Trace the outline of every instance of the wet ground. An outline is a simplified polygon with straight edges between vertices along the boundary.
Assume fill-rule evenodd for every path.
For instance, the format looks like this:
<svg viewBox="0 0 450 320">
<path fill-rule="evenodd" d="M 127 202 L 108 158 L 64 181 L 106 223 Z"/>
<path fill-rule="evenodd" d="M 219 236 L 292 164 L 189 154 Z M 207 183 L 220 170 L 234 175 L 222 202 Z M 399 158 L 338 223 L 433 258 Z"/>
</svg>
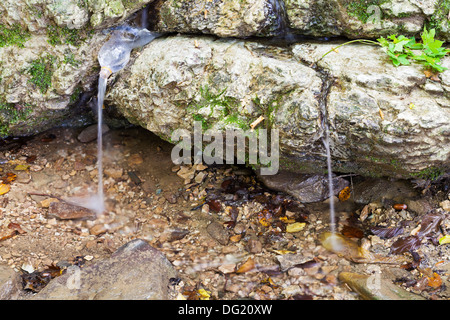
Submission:
<svg viewBox="0 0 450 320">
<path fill-rule="evenodd" d="M 174 166 L 170 157 L 172 146 L 145 130 L 136 128 L 106 132 L 104 136 L 104 184 L 107 211 L 95 219 L 62 219 L 55 203 L 70 198 L 89 195 L 97 190 L 96 141 L 80 142 L 77 138 L 81 129 L 62 128 L 52 130 L 25 140 L 10 141 L 1 147 L 3 187 L 0 191 L 0 262 L 24 274 L 56 266 L 69 265 L 78 259 L 88 264 L 109 256 L 117 248 L 135 238 L 144 239 L 164 253 L 179 272 L 179 279 L 173 279 L 179 299 L 325 299 L 351 300 L 362 298 L 343 281 L 342 272 L 350 272 L 382 279 L 427 299 L 449 299 L 450 250 L 445 237 L 450 229 L 448 180 L 444 179 L 433 184 L 420 181 L 418 186 L 409 182 L 347 177 L 351 183 L 348 200 L 342 194 L 336 209 L 340 233 L 355 246 L 356 251 L 345 248 L 334 253 L 321 246 L 320 235 L 329 230 L 328 203 L 302 204 L 287 195 L 265 189 L 248 168 L 228 166 Z M 33 293 L 24 290 L 23 298 L 29 298 Z M 389 264 L 380 258 L 391 257 Z"/>
</svg>

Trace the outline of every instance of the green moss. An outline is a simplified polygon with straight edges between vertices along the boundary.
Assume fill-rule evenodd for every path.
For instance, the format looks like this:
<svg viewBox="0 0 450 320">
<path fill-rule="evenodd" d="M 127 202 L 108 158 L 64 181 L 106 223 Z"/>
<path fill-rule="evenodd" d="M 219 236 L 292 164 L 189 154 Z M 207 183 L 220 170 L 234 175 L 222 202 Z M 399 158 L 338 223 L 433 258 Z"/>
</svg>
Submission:
<svg viewBox="0 0 450 320">
<path fill-rule="evenodd" d="M 438 32 L 442 30 L 443 24 L 446 24 L 447 28 L 450 28 L 450 20 L 448 16 L 449 15 L 450 7 L 450 0 L 439 0 L 434 13 L 430 18 L 427 24 L 427 29 L 434 29 Z"/>
<path fill-rule="evenodd" d="M 74 91 L 72 95 L 70 97 L 70 102 L 71 104 L 77 101 L 78 101 L 79 98 L 82 91 L 78 86 Z"/>
<path fill-rule="evenodd" d="M 444 174 L 444 171 L 442 169 L 435 167 L 428 167 L 416 173 L 411 174 L 412 177 L 428 180 L 432 180 L 433 181 L 437 179 Z"/>
<path fill-rule="evenodd" d="M 7 137 L 10 131 L 10 127 L 18 122 L 26 120 L 28 116 L 32 110 L 29 105 L 25 104 L 25 106 L 16 105 L 12 104 L 6 102 L 4 98 L 0 97 L 0 137 Z"/>
<path fill-rule="evenodd" d="M 208 122 L 205 118 L 205 117 L 199 114 L 193 114 L 193 119 L 194 121 L 198 121 L 202 123 L 202 129 L 205 131 L 209 129 L 210 128 L 210 124 L 208 124 Z"/>
<path fill-rule="evenodd" d="M 363 22 L 366 23 L 368 19 L 374 13 L 369 13 L 368 11 L 369 7 L 373 5 L 378 6 L 386 2 L 388 0 L 358 0 L 356 1 L 347 1 L 346 3 L 347 13 L 352 16 L 356 17 Z"/>
<path fill-rule="evenodd" d="M 27 69 L 27 73 L 32 76 L 30 80 L 29 78 L 29 83 L 31 83 L 38 87 L 41 93 L 44 94 L 46 93 L 49 87 L 51 87 L 51 80 L 54 70 L 54 64 L 57 58 L 51 55 L 46 55 L 46 56 L 32 61 L 31 66 Z"/>
<path fill-rule="evenodd" d="M 91 29 L 85 29 L 81 30 L 75 29 L 70 29 L 66 26 L 62 27 L 51 25 L 47 27 L 47 33 L 48 41 L 52 46 L 66 44 L 72 45 L 78 47 L 89 37 L 93 34 Z"/>
<path fill-rule="evenodd" d="M 24 47 L 24 43 L 31 37 L 30 33 L 25 29 L 23 29 L 19 24 L 15 24 L 9 28 L 3 25 L 0 25 L 0 47 L 13 46 Z"/>
<path fill-rule="evenodd" d="M 256 106 L 259 112 L 264 115 L 266 125 L 267 129 L 271 129 L 272 128 L 275 121 L 276 114 L 279 108 L 281 102 L 282 96 L 283 95 L 278 95 L 278 96 L 271 100 L 267 103 L 263 104 L 258 96 L 256 96 L 252 100 L 253 102 Z"/>
<path fill-rule="evenodd" d="M 239 117 L 240 116 L 236 113 L 232 113 L 234 114 L 229 115 L 224 119 L 224 123 L 227 124 L 234 124 L 238 126 L 241 129 L 245 130 L 249 129 L 249 125 L 246 121 Z"/>
<path fill-rule="evenodd" d="M 75 55 L 71 52 L 67 52 L 64 56 L 64 58 L 63 63 L 73 65 L 71 66 L 77 67 L 79 66 L 81 62 L 80 61 L 75 59 L 74 56 Z"/>
</svg>

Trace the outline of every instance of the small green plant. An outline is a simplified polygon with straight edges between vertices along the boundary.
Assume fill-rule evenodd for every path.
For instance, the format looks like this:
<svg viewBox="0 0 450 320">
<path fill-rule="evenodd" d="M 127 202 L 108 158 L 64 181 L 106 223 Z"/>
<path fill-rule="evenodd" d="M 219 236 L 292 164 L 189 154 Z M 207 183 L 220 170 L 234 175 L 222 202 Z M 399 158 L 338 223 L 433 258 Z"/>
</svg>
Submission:
<svg viewBox="0 0 450 320">
<path fill-rule="evenodd" d="M 237 103 L 236 99 L 232 97 L 225 95 L 227 88 L 220 91 L 216 94 L 212 93 L 209 87 L 207 86 L 200 87 L 199 91 L 200 95 L 200 100 L 197 102 L 193 102 L 188 106 L 188 110 L 192 111 L 194 120 L 198 121 L 202 121 L 203 129 L 207 129 L 211 126 L 207 124 L 207 118 L 213 115 L 214 109 L 220 110 L 223 117 L 226 124 L 234 123 L 241 127 L 245 126 L 242 120 L 240 120 L 238 113 L 235 111 Z M 203 114 L 199 114 L 199 110 L 205 108 L 209 108 L 209 115 L 205 117 Z"/>
<path fill-rule="evenodd" d="M 450 50 L 442 47 L 444 42 L 435 39 L 435 28 L 428 31 L 425 27 L 421 37 L 423 43 L 417 43 L 414 37 L 408 38 L 402 35 L 398 37 L 396 35 L 392 35 L 386 38 L 382 37 L 378 39 L 379 42 L 386 51 L 395 66 L 404 65 L 409 65 L 413 61 L 423 64 L 426 67 L 438 72 L 441 72 L 448 69 L 440 65 L 440 59 L 444 57 Z"/>
<path fill-rule="evenodd" d="M 435 28 L 428 31 L 425 26 L 421 37 L 422 43 L 416 41 L 414 37 L 408 38 L 402 35 L 391 35 L 386 38 L 381 37 L 375 41 L 363 39 L 357 39 L 342 44 L 326 52 L 320 59 L 339 48 L 345 45 L 357 42 L 368 44 L 381 46 L 385 51 L 391 60 L 394 66 L 409 65 L 413 62 L 419 63 L 434 71 L 441 72 L 448 69 L 440 64 L 442 58 L 450 52 L 450 49 L 442 47 L 445 42 L 435 39 Z"/>
<path fill-rule="evenodd" d="M 64 56 L 63 64 L 69 64 L 75 67 L 78 67 L 81 63 L 81 61 L 77 60 L 74 58 L 74 54 L 70 52 L 67 52 Z"/>
<path fill-rule="evenodd" d="M 216 107 L 221 107 L 224 111 L 224 115 L 229 115 L 232 111 L 232 107 L 234 102 L 233 98 L 224 95 L 227 88 L 224 89 L 217 94 L 213 94 L 208 86 L 200 87 L 200 92 L 201 100 L 197 103 L 194 104 L 195 109 L 199 109 L 207 106 Z"/>
<path fill-rule="evenodd" d="M 42 94 L 45 94 L 51 85 L 51 79 L 53 74 L 54 68 L 54 64 L 57 58 L 51 55 L 46 55 L 46 56 L 32 61 L 30 66 L 27 70 L 28 74 L 31 75 L 31 79 L 28 81 L 36 86 L 37 86 Z"/>
<path fill-rule="evenodd" d="M 434 167 L 429 167 L 424 169 L 419 172 L 411 174 L 414 177 L 421 179 L 434 181 L 444 174 L 444 172 L 442 169 Z"/>
</svg>

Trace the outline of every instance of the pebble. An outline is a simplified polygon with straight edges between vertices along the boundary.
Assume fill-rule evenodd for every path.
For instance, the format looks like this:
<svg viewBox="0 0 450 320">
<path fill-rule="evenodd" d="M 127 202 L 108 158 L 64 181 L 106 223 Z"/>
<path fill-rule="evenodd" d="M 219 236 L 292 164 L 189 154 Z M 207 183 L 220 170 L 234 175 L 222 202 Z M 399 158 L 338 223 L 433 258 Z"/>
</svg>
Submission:
<svg viewBox="0 0 450 320">
<path fill-rule="evenodd" d="M 128 159 L 128 165 L 133 166 L 135 166 L 143 163 L 143 159 L 141 155 L 137 154 L 132 154 Z"/>
<path fill-rule="evenodd" d="M 46 199 L 45 199 L 41 201 L 40 200 L 40 205 L 44 208 L 48 208 L 52 202 L 59 202 L 59 200 L 55 198 L 48 198 Z"/>
<path fill-rule="evenodd" d="M 209 235 L 218 242 L 223 245 L 227 245 L 229 240 L 228 232 L 227 231 L 223 226 L 222 224 L 216 221 L 213 221 L 208 225 L 206 229 Z"/>
<path fill-rule="evenodd" d="M 248 252 L 253 253 L 260 253 L 262 250 L 262 244 L 259 240 L 255 239 L 249 239 L 247 243 L 247 248 Z"/>
<path fill-rule="evenodd" d="M 440 206 L 444 211 L 449 212 L 450 212 L 450 200 L 445 200 L 441 202 L 440 205 Z"/>
<path fill-rule="evenodd" d="M 223 264 L 218 267 L 219 271 L 220 271 L 225 274 L 231 273 L 235 272 L 236 268 L 236 264 L 232 263 L 226 263 L 224 264 Z"/>
<path fill-rule="evenodd" d="M 114 179 L 118 179 L 122 177 L 123 173 L 123 169 L 121 168 L 117 169 L 113 168 L 106 168 L 105 167 L 104 172 L 107 176 L 112 178 Z"/>
<path fill-rule="evenodd" d="M 107 232 L 108 230 L 107 226 L 106 226 L 103 224 L 99 224 L 95 225 L 89 229 L 89 233 L 96 236 Z"/>
<path fill-rule="evenodd" d="M 86 127 L 80 134 L 79 134 L 77 138 L 80 142 L 85 143 L 87 143 L 93 141 L 97 139 L 97 128 L 98 128 L 97 124 Z M 104 134 L 109 131 L 109 127 L 105 124 L 103 124 L 102 129 L 102 133 Z"/>
</svg>

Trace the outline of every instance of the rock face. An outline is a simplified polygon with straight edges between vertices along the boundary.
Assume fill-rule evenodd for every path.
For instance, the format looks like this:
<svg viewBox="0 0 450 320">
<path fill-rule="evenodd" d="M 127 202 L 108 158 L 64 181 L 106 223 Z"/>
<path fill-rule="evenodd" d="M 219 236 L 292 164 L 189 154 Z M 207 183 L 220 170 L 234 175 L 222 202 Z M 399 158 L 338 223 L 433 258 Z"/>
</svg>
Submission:
<svg viewBox="0 0 450 320">
<path fill-rule="evenodd" d="M 98 50 L 107 37 L 101 34 L 97 34 L 76 46 L 69 44 L 52 45 L 48 43 L 48 37 L 36 35 L 24 43 L 23 47 L 7 46 L 0 48 L 0 57 L 2 63 L 0 89 L 1 121 L 0 131 L 2 135 L 9 134 L 14 135 L 31 134 L 45 130 L 76 112 L 74 103 L 80 98 L 82 91 L 90 91 L 93 84 L 98 74 L 97 64 L 95 52 Z"/>
<path fill-rule="evenodd" d="M 169 279 L 176 276 L 176 271 L 163 254 L 142 240 L 136 239 L 126 244 L 120 248 L 108 259 L 83 268 L 72 267 L 63 275 L 52 280 L 45 288 L 35 295 L 34 299 L 39 300 L 151 300 L 163 300 L 169 298 L 168 287 Z"/>
<path fill-rule="evenodd" d="M 105 28 L 120 24 L 132 14 L 151 1 L 116 1 L 96 0 L 90 1 L 60 0 L 14 1 L 8 0 L 0 3 L 0 135 L 28 135 L 40 132 L 61 123 L 64 119 L 80 117 L 80 110 L 94 93 L 98 76 L 99 67 L 96 54 L 108 36 L 100 31 Z"/>
<path fill-rule="evenodd" d="M 31 2 L 22 0 L 5 0 L 0 5 L 1 16 L 0 21 L 2 25 L 10 25 L 18 24 L 32 32 L 45 31 L 53 26 L 66 27 L 71 30 L 94 27 L 99 28 L 109 27 L 115 24 L 121 23 L 132 14 L 147 4 L 152 2 L 152 0 L 134 0 L 130 1 L 114 0 L 113 1 L 103 0 L 76 1 L 72 0 L 35 0 Z"/>
<path fill-rule="evenodd" d="M 285 26 L 285 12 L 282 4 L 275 0 L 248 0 L 236 1 L 232 0 L 218 1 L 206 1 L 202 0 L 186 1 L 170 0 L 168 1 L 157 1 L 155 5 L 158 9 L 155 14 L 157 20 L 153 22 L 158 30 L 165 32 L 201 33 L 217 35 L 221 37 L 245 37 L 259 35 L 263 36 L 279 34 Z"/>
<path fill-rule="evenodd" d="M 326 108 L 330 125 L 331 149 L 334 170 L 342 172 L 355 172 L 367 175 L 391 175 L 395 177 L 433 174 L 449 165 L 450 149 L 449 69 L 439 75 L 438 82 L 427 78 L 420 65 L 394 67 L 379 47 L 358 44 L 345 46 L 321 60 L 320 57 L 336 45 L 327 43 L 297 44 L 284 49 L 256 42 L 233 40 L 218 40 L 208 37 L 194 38 L 183 35 L 156 40 L 144 49 L 133 65 L 124 72 L 107 96 L 108 103 L 117 105 L 127 118 L 170 141 L 172 132 L 179 128 L 192 129 L 194 119 L 202 121 L 203 127 L 219 130 L 226 128 L 250 129 L 249 125 L 260 116 L 265 117 L 262 127 L 280 129 L 280 168 L 290 171 L 323 173 L 326 169 L 325 149 L 323 143 L 322 108 Z M 447 56 L 442 64 L 449 65 L 450 60 Z"/>
<path fill-rule="evenodd" d="M 425 24 L 437 29 L 442 38 L 449 40 L 450 34 L 448 13 L 450 6 L 447 0 L 428 1 L 410 0 L 372 0 L 368 1 L 332 0 L 328 1 L 308 0 L 268 0 L 246 1 L 226 0 L 222 1 L 184 0 L 156 0 L 154 14 L 156 27 L 161 31 L 173 31 L 185 33 L 201 33 L 214 34 L 221 37 L 232 36 L 236 37 L 263 36 L 278 34 L 281 28 L 292 34 L 296 34 L 325 37 L 344 36 L 351 38 L 358 38 L 365 37 L 376 38 L 382 35 L 398 34 L 417 35 L 422 31 Z"/>
</svg>

